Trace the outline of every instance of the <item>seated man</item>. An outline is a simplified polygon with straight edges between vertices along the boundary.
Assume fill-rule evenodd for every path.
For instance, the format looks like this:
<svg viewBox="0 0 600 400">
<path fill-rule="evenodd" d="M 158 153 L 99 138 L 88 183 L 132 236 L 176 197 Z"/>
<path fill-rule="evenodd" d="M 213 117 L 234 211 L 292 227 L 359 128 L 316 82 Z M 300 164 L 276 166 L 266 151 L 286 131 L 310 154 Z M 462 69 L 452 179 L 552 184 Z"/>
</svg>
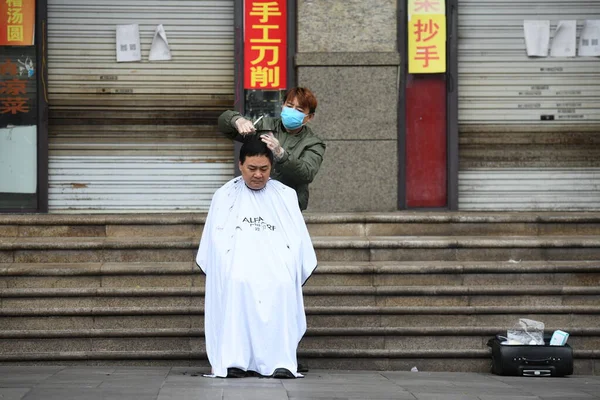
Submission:
<svg viewBox="0 0 600 400">
<path fill-rule="evenodd" d="M 302 286 L 317 266 L 316 257 L 308 231 L 299 207 L 296 191 L 270 178 L 273 154 L 259 138 L 251 135 L 240 149 L 239 163 L 242 176 L 232 179 L 214 193 L 197 254 L 196 262 L 206 275 L 205 308 L 205 330 L 207 354 L 212 368 L 212 377 L 239 377 L 255 374 L 277 378 L 293 378 L 303 376 L 297 372 L 296 349 L 306 330 Z"/>
</svg>

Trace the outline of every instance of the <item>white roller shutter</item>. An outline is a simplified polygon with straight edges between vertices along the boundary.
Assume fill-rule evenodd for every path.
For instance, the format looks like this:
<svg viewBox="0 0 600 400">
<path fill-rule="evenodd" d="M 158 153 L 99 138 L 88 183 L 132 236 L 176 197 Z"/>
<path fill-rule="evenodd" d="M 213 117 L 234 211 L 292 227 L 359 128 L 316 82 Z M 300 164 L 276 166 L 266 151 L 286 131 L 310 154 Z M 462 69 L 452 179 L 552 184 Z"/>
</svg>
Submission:
<svg viewBox="0 0 600 400">
<path fill-rule="evenodd" d="M 459 132 L 460 137 L 459 208 L 465 210 L 491 209 L 510 210 L 600 210 L 600 57 L 527 57 L 523 29 L 524 20 L 549 20 L 551 41 L 558 22 L 564 20 L 577 20 L 577 45 L 584 19 L 600 19 L 600 2 L 596 0 L 575 1 L 539 0 L 459 0 L 459 33 L 458 46 L 459 74 Z"/>
<path fill-rule="evenodd" d="M 220 112 L 233 107 L 234 79 L 234 57 L 233 0 L 154 0 L 48 0 L 48 87 L 50 110 L 50 126 L 49 207 L 51 212 L 127 212 L 207 210 L 213 192 L 233 175 L 233 144 L 217 132 L 216 121 Z M 142 62 L 116 63 L 116 24 L 139 24 Z M 158 24 L 163 24 L 172 53 L 172 61 L 147 61 L 155 29 Z"/>
</svg>

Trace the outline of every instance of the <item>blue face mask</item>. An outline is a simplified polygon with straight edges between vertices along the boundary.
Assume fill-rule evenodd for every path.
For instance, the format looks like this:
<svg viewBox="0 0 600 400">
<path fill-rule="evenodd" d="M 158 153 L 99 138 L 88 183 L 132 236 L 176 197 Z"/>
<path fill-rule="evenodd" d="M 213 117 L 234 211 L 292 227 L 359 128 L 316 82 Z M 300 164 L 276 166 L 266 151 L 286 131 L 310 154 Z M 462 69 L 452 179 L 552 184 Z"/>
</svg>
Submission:
<svg viewBox="0 0 600 400">
<path fill-rule="evenodd" d="M 281 113 L 282 122 L 285 128 L 290 130 L 294 130 L 300 128 L 306 115 L 300 111 L 293 108 L 288 107 L 284 106 Z"/>
</svg>

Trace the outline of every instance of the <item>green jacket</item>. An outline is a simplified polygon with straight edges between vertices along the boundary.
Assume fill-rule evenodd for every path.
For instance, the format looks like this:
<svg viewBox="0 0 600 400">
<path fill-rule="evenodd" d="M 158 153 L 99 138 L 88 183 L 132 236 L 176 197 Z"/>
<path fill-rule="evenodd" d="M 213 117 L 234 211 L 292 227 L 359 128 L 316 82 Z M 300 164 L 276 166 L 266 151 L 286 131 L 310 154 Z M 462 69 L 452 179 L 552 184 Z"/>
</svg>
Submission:
<svg viewBox="0 0 600 400">
<path fill-rule="evenodd" d="M 279 160 L 274 161 L 271 177 L 294 189 L 298 196 L 300 209 L 305 210 L 308 204 L 309 196 L 308 186 L 314 179 L 321 165 L 325 151 L 326 145 L 319 137 L 315 135 L 309 127 L 305 125 L 297 135 L 289 135 L 281 122 L 281 118 L 264 117 L 256 124 L 257 134 L 272 130 L 274 136 L 279 140 L 280 144 L 285 150 L 284 156 Z M 218 119 L 218 129 L 231 139 L 241 141 L 242 136 L 237 131 L 233 123 L 241 114 L 235 111 L 225 111 Z"/>
</svg>

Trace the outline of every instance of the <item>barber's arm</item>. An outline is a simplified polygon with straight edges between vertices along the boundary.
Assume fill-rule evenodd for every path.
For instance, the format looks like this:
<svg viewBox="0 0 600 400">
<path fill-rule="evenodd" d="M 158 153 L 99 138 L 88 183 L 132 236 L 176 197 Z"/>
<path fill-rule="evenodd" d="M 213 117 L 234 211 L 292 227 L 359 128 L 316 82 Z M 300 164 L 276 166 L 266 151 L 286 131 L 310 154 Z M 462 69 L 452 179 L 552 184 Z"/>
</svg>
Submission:
<svg viewBox="0 0 600 400">
<path fill-rule="evenodd" d="M 280 168 L 281 173 L 286 180 L 300 184 L 307 184 L 312 182 L 320 168 L 325 150 L 325 144 L 319 141 L 306 147 L 299 157 L 287 151 L 284 151 L 283 155 L 275 161 Z"/>
<path fill-rule="evenodd" d="M 252 122 L 242 116 L 238 111 L 229 110 L 222 113 L 218 119 L 218 126 L 219 130 L 232 140 L 241 141 L 244 136 L 255 132 L 256 130 Z"/>
</svg>

